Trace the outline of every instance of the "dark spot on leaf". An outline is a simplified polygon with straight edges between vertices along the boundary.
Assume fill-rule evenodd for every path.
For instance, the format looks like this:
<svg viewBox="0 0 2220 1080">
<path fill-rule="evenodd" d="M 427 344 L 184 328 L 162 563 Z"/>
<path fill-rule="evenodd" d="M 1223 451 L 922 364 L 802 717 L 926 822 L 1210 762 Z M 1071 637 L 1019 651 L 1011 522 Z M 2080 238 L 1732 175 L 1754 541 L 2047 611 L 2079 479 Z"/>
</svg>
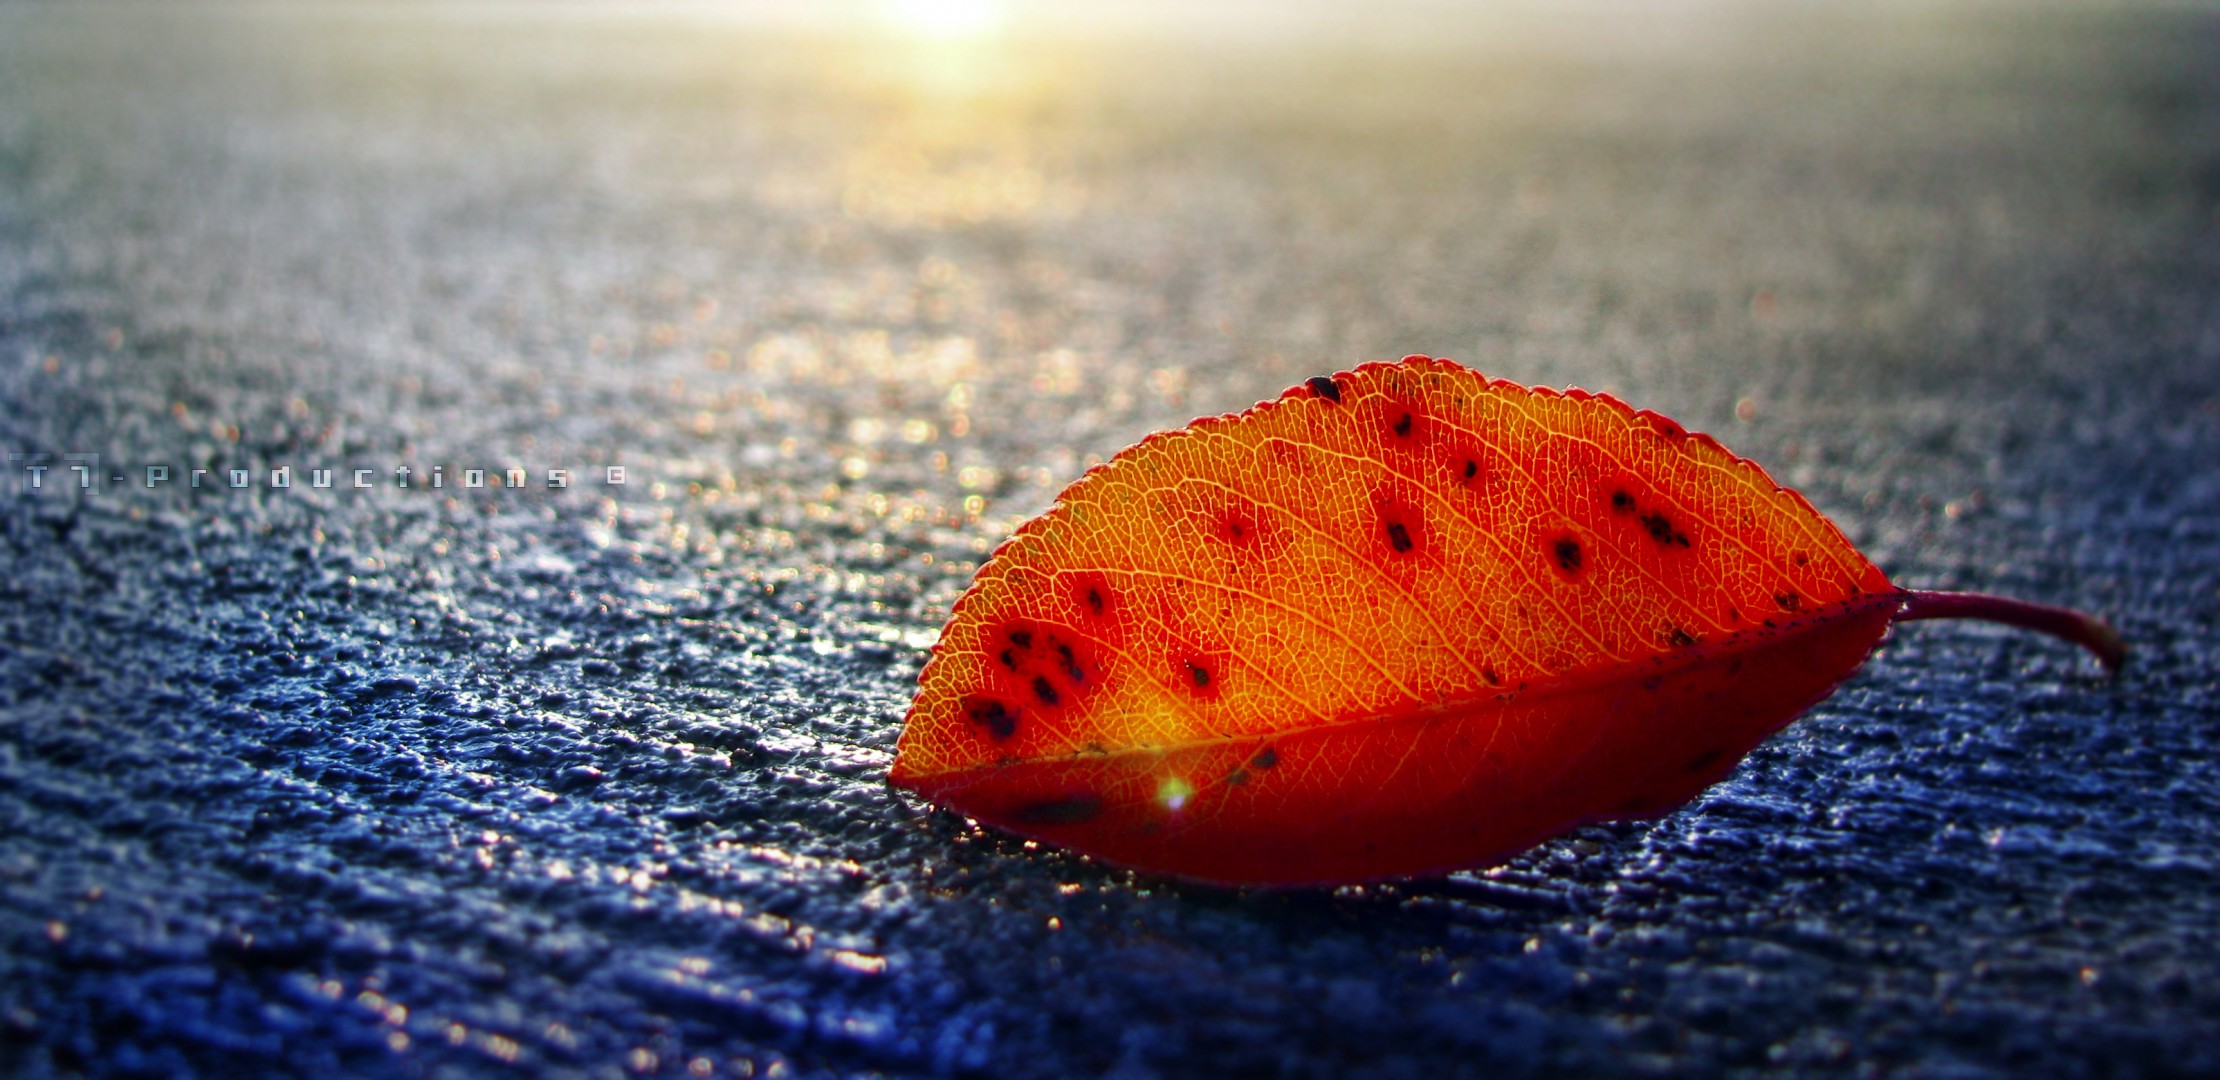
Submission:
<svg viewBox="0 0 2220 1080">
<path fill-rule="evenodd" d="M 1795 565 L 1801 567 L 1809 564 L 1809 557 L 1808 553 L 1802 551 L 1798 551 L 1793 554 L 1792 558 Z"/>
<path fill-rule="evenodd" d="M 1279 757 L 1274 748 L 1267 746 L 1258 752 L 1249 763 L 1251 767 L 1261 770 L 1267 770 L 1276 766 L 1279 762 Z"/>
<path fill-rule="evenodd" d="M 1011 818 L 1022 823 L 1042 825 L 1063 825 L 1084 823 L 1100 815 L 1103 805 L 1099 796 L 1089 792 L 1081 792 L 1025 804 L 1011 810 Z"/>
<path fill-rule="evenodd" d="M 1803 597 L 1794 592 L 1789 592 L 1775 595 L 1776 604 L 1784 611 L 1789 612 L 1796 612 L 1801 610 Z"/>
<path fill-rule="evenodd" d="M 999 657 L 1000 661 L 1008 668 L 1014 672 L 1018 666 L 1016 659 L 1012 650 L 1005 649 L 1000 652 Z"/>
<path fill-rule="evenodd" d="M 1721 748 L 1713 748 L 1702 752 L 1690 759 L 1684 767 L 1685 772 L 1692 774 L 1702 773 L 1719 760 L 1723 753 Z"/>
<path fill-rule="evenodd" d="M 1017 630 L 1009 633 L 1009 640 L 1020 649 L 1028 650 L 1032 647 L 1033 635 L 1029 630 Z"/>
<path fill-rule="evenodd" d="M 1000 699 L 984 697 L 974 697 L 966 700 L 964 707 L 967 717 L 973 722 L 985 728 L 989 735 L 997 741 L 1007 740 L 1016 732 L 1020 716 Z"/>
<path fill-rule="evenodd" d="M 1341 390 L 1331 378 L 1322 376 L 1308 378 L 1306 385 L 1318 396 L 1339 404 L 1341 398 Z"/>
<path fill-rule="evenodd" d="M 1411 434 L 1413 423 L 1413 414 L 1405 410 L 1393 424 L 1393 431 L 1399 437 L 1408 438 Z"/>
<path fill-rule="evenodd" d="M 1374 491 L 1371 501 L 1379 524 L 1376 536 L 1389 550 L 1383 554 L 1407 555 L 1427 545 L 1429 535 L 1424 515 L 1411 500 L 1392 487 L 1383 487 Z"/>
<path fill-rule="evenodd" d="M 1491 666 L 1485 666 L 1483 669 L 1483 677 L 1491 686 L 1498 686 L 1502 685 L 1502 679 L 1499 673 Z"/>
<path fill-rule="evenodd" d="M 1642 517 L 1641 522 L 1652 539 L 1661 545 L 1687 547 L 1691 546 L 1685 534 L 1675 529 L 1670 519 L 1658 512 Z"/>
<path fill-rule="evenodd" d="M 1118 617 L 1119 594 L 1101 571 L 1084 571 L 1076 574 L 1069 580 L 1066 594 L 1076 616 L 1087 622 L 1090 633 L 1100 637 L 1115 637 L 1119 628 L 1109 624 Z"/>
<path fill-rule="evenodd" d="M 1464 462 L 1462 472 L 1463 479 L 1468 482 L 1472 481 L 1480 470 L 1476 460 L 1467 458 Z"/>
<path fill-rule="evenodd" d="M 1237 769 L 1227 775 L 1227 783 L 1231 786 L 1244 786 L 1248 781 L 1249 775 L 1246 769 Z"/>
<path fill-rule="evenodd" d="M 1073 649 L 1068 643 L 1058 642 L 1055 647 L 1064 665 L 1066 675 L 1075 684 L 1084 683 L 1085 679 L 1084 673 L 1077 660 Z"/>
<path fill-rule="evenodd" d="M 1671 626 L 1668 638 L 1670 644 L 1676 648 L 1684 648 L 1696 644 L 1698 639 L 1684 629 L 1678 626 Z"/>
<path fill-rule="evenodd" d="M 1551 547 L 1551 553 L 1560 568 L 1569 574 L 1579 574 L 1583 564 L 1583 551 L 1578 540 L 1569 536 L 1556 538 Z"/>
<path fill-rule="evenodd" d="M 1614 490 L 1611 496 L 1611 504 L 1614 511 L 1620 513 L 1631 513 L 1635 507 L 1635 501 L 1632 495 L 1624 489 Z"/>
<path fill-rule="evenodd" d="M 1186 666 L 1194 685 L 1198 688 L 1208 687 L 1212 681 L 1212 676 L 1207 668 L 1193 661 L 1187 661 Z"/>
<path fill-rule="evenodd" d="M 1044 705 L 1053 706 L 1060 704 L 1061 699 L 1060 695 L 1045 676 L 1036 676 L 1032 684 L 1032 689 L 1035 695 Z"/>
<path fill-rule="evenodd" d="M 1269 541 L 1274 521 L 1245 499 L 1235 498 L 1207 507 L 1202 521 L 1208 537 L 1243 552 L 1255 553 Z"/>
</svg>

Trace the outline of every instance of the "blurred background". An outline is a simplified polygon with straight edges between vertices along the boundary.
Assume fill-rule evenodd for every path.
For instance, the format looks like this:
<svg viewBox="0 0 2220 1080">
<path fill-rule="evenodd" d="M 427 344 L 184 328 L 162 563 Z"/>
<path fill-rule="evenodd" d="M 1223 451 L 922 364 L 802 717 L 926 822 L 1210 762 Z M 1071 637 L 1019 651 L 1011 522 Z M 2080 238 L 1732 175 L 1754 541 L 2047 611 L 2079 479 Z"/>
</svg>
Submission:
<svg viewBox="0 0 2220 1080">
<path fill-rule="evenodd" d="M 0 6 L 0 442 L 55 457 L 42 489 L 11 458 L 0 526 L 0 1052 L 26 1074 L 1074 1075 L 1679 1073 L 2158 1074 L 2220 1071 L 2215 649 L 2220 590 L 2220 11 L 2203 4 L 1674 2 L 1475 5 L 908 0 L 727 4 L 574 2 Z M 1663 822 L 1592 827 L 1489 872 L 1323 894 L 1191 888 L 1008 839 L 895 795 L 881 782 L 919 665 L 976 564 L 1084 469 L 1151 431 L 1245 407 L 1309 376 L 1422 351 L 1522 382 L 1605 390 L 1709 432 L 1804 492 L 1902 585 L 1986 589 L 2108 613 L 2136 645 L 2136 669 L 2115 685 L 2054 643 L 1972 627 L 1919 626 L 1712 792 Z M 528 469 L 527 488 L 457 488 L 470 469 Z M 78 491 L 63 454 L 96 454 L 114 481 Z M 375 470 L 372 489 L 310 487 L 321 468 Z"/>
</svg>

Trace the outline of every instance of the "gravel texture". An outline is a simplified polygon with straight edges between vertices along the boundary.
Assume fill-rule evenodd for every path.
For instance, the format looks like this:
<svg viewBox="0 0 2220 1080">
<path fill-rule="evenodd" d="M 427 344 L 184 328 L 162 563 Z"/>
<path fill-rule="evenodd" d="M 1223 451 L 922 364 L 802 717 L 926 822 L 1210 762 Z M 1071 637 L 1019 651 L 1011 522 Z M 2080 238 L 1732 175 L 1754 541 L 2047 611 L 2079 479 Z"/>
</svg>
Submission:
<svg viewBox="0 0 2220 1080">
<path fill-rule="evenodd" d="M 2113 1076 L 2220 1073 L 2220 124 L 2220 15 L 2194 7 L 1900 5 L 1862 13 L 1752 3 L 1472 16 L 1419 5 L 1256 29 L 1148 10 L 1068 35 L 1025 24 L 970 41 L 682 7 L 0 7 L 0 443 L 54 458 L 37 491 L 21 458 L 0 481 L 0 1070 L 39 1075 L 1641 1075 Z M 1486 872 L 1337 892 L 1218 891 L 1130 873 L 988 832 L 894 794 L 882 780 L 924 650 L 979 559 L 1082 469 L 1149 431 L 1245 406 L 1307 376 L 1416 351 L 1521 381 L 1607 389 L 1717 435 L 1805 492 L 1902 584 L 1986 589 L 2109 613 L 2137 651 L 2117 683 L 2056 642 L 1968 624 L 1907 627 L 1858 676 L 1694 803 L 1660 822 L 1589 828 Z M 98 490 L 76 491 L 70 453 L 100 454 Z"/>
</svg>

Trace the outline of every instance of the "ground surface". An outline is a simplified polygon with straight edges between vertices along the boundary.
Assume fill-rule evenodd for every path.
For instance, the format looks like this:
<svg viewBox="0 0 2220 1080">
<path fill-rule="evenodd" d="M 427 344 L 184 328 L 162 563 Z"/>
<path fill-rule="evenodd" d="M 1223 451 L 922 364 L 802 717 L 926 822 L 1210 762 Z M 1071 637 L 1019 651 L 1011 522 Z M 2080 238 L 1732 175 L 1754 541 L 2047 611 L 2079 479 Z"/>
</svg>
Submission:
<svg viewBox="0 0 2220 1080">
<path fill-rule="evenodd" d="M 11 462 L 0 521 L 0 1058 L 21 1074 L 545 1074 L 1438 1075 L 1613 1073 L 2100 1075 L 2220 1072 L 2220 173 L 2220 16 L 1912 5 L 1859 19 L 1712 5 L 1664 18 L 1605 8 L 1467 24 L 1422 11 L 1274 30 L 1129 21 L 1076 38 L 970 40 L 751 23 L 702 11 L 356 8 L 324 12 L 8 6 L 0 17 L 0 443 L 54 458 L 40 490 Z M 1150 430 L 1242 407 L 1306 376 L 1413 351 L 1449 355 L 1521 381 L 1605 388 L 1718 435 L 1803 490 L 1903 584 L 1984 588 L 2110 613 L 2138 650 L 2119 684 L 2055 642 L 1972 626 L 1919 625 L 1695 804 L 1660 822 L 1591 828 L 1490 872 L 1363 890 L 1247 894 L 1172 884 L 981 832 L 892 793 L 882 782 L 915 673 L 948 605 L 992 543 L 1089 464 Z M 463 488 L 464 469 L 530 469 L 529 489 Z M 100 454 L 101 491 L 76 493 L 68 453 Z"/>
</svg>

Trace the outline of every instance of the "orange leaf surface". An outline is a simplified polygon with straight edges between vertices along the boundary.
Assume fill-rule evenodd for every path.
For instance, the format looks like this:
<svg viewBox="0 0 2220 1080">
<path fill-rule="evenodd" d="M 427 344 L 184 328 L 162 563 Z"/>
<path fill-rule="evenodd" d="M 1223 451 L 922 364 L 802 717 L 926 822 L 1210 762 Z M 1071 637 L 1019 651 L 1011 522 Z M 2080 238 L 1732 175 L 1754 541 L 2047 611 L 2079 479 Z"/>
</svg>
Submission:
<svg viewBox="0 0 2220 1080">
<path fill-rule="evenodd" d="M 2116 664 L 2118 642 L 2103 625 L 2073 613 L 1989 598 L 1902 592 L 1801 497 L 1707 437 L 1603 394 L 1523 388 L 1441 360 L 1413 357 L 1312 380 L 1248 411 L 1150 437 L 1083 476 L 996 552 L 958 603 L 926 668 L 899 743 L 891 781 L 981 821 L 1133 866 L 1209 881 L 1282 884 L 1363 881 L 1485 865 L 1586 821 L 1661 815 L 1726 775 L 1744 754 L 1852 673 L 1895 620 L 1966 615 L 2016 622 L 2079 640 Z"/>
</svg>

